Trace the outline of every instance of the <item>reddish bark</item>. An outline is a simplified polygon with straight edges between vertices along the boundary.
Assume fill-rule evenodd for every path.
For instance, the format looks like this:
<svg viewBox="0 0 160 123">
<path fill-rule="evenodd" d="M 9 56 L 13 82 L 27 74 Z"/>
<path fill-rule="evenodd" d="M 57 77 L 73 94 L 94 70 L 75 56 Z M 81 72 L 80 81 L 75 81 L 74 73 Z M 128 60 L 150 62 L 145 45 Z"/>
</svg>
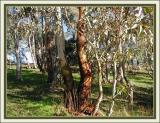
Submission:
<svg viewBox="0 0 160 123">
<path fill-rule="evenodd" d="M 90 66 L 88 62 L 85 49 L 86 41 L 84 33 L 85 28 L 85 24 L 82 18 L 83 18 L 84 14 L 84 9 L 83 7 L 79 7 L 79 19 L 78 24 L 77 41 L 77 49 L 79 61 L 79 65 L 80 69 L 81 79 L 80 84 L 78 89 L 79 95 L 79 111 L 82 112 L 89 114 L 92 112 L 93 108 L 93 106 L 91 106 L 88 102 L 88 100 L 91 89 L 92 75 Z"/>
</svg>

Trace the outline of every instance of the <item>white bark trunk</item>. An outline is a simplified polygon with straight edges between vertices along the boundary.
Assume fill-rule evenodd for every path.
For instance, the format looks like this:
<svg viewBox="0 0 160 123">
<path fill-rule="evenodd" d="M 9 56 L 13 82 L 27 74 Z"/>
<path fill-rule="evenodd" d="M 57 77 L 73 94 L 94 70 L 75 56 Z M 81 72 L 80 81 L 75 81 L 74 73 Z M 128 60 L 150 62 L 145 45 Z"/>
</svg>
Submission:
<svg viewBox="0 0 160 123">
<path fill-rule="evenodd" d="M 56 42 L 58 53 L 58 55 L 57 55 L 59 59 L 61 67 L 62 65 L 62 67 L 66 64 L 65 53 L 64 55 L 65 47 L 64 41 L 62 28 L 61 15 L 61 8 L 59 7 L 57 7 L 57 13 L 58 11 L 57 18 L 58 18 L 57 25 L 58 25 L 57 30 L 56 38 Z"/>
<path fill-rule="evenodd" d="M 32 45 L 33 52 L 33 54 L 34 66 L 36 70 L 37 68 L 36 55 L 35 50 L 35 41 L 34 32 L 32 36 L 33 46 Z"/>
<path fill-rule="evenodd" d="M 116 80 L 117 76 L 117 66 L 116 68 L 117 65 L 115 61 L 114 62 L 114 80 L 112 94 L 112 103 L 109 111 L 109 115 L 108 116 L 110 117 L 113 111 L 114 103 L 115 103 L 114 98 L 115 98 L 116 90 L 117 78 Z"/>
<path fill-rule="evenodd" d="M 98 64 L 98 76 L 99 90 L 99 96 L 97 100 L 97 101 L 93 114 L 93 116 L 98 112 L 100 104 L 103 98 L 103 92 L 102 79 L 103 81 L 102 76 L 102 71 L 100 59 L 99 59 L 97 54 L 95 50 L 96 55 L 96 59 Z"/>
<path fill-rule="evenodd" d="M 99 90 L 99 95 L 97 99 L 97 104 L 96 102 L 95 108 L 92 114 L 93 116 L 98 112 L 100 104 L 103 98 L 103 89 L 102 80 L 103 82 L 102 74 L 102 70 L 100 58 L 97 53 L 96 48 L 93 44 L 93 42 L 92 44 L 89 40 L 88 42 L 93 49 L 93 51 L 95 55 L 97 61 L 98 67 L 98 76 Z"/>
<path fill-rule="evenodd" d="M 37 68 L 36 61 L 35 62 L 35 57 L 32 50 L 31 39 L 32 34 L 30 34 L 28 40 L 29 48 L 33 62 L 35 68 Z"/>
<path fill-rule="evenodd" d="M 123 84 L 124 76 L 122 65 L 123 63 L 122 64 L 123 60 L 123 56 L 120 62 L 120 69 L 121 81 Z M 123 41 L 122 43 L 122 38 L 119 38 L 119 46 L 120 54 L 123 54 L 123 49 L 122 45 Z M 119 26 L 120 31 L 119 29 L 120 33 L 119 31 L 119 37 L 122 37 L 123 33 L 122 26 L 120 25 L 119 24 L 120 28 Z M 121 10 L 120 18 L 120 22 L 121 22 L 123 17 L 124 7 L 122 7 Z"/>
</svg>

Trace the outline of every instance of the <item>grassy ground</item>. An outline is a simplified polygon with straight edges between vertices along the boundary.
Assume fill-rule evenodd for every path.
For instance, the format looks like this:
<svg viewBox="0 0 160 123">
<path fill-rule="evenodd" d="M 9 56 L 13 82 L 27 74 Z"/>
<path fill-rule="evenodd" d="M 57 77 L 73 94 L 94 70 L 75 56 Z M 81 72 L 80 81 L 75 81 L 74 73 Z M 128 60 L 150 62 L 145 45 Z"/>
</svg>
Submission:
<svg viewBox="0 0 160 123">
<path fill-rule="evenodd" d="M 34 69 L 28 70 L 26 69 L 22 71 L 23 81 L 18 83 L 15 79 L 15 69 L 8 69 L 7 78 L 7 93 L 6 112 L 6 116 L 9 117 L 42 117 L 65 116 L 72 116 L 66 110 L 63 106 L 63 93 L 61 92 L 53 92 L 49 91 L 50 89 L 50 85 L 46 84 L 48 83 L 43 80 L 46 80 L 46 76 L 41 74 L 38 70 L 32 70 Z M 132 82 L 134 86 L 134 106 L 131 108 L 129 107 L 127 102 L 125 93 L 123 93 L 116 99 L 114 109 L 112 116 L 113 117 L 135 117 L 152 116 L 153 114 L 153 80 L 146 74 L 145 74 L 140 73 L 135 75 L 129 74 L 128 77 Z M 111 103 L 112 84 L 108 83 L 103 85 L 104 95 L 104 99 L 100 105 L 101 114 L 106 117 L 108 114 L 109 107 Z M 98 93 L 98 86 L 96 82 L 93 82 L 92 90 L 92 94 L 90 98 L 93 102 L 93 104 L 96 100 Z M 75 80 L 77 84 L 79 80 L 79 74 L 75 73 L 73 75 Z M 118 89 L 121 90 L 121 86 L 122 85 L 118 84 Z"/>
</svg>

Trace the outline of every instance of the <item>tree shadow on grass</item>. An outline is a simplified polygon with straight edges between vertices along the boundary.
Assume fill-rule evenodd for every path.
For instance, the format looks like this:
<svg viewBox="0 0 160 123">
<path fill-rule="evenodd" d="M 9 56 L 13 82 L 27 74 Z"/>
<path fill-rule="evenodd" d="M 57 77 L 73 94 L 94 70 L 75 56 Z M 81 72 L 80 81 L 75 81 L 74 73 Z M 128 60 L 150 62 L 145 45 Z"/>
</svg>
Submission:
<svg viewBox="0 0 160 123">
<path fill-rule="evenodd" d="M 139 83 L 137 82 L 141 83 L 148 84 L 153 84 L 153 80 L 150 76 L 145 73 L 139 73 L 134 75 L 129 73 L 127 73 L 128 79 L 133 79 L 135 82 Z"/>
<path fill-rule="evenodd" d="M 134 88 L 133 94 L 134 98 L 134 102 L 138 105 L 143 105 L 147 107 L 150 106 L 152 107 L 153 105 L 153 88 L 149 88 L 141 87 L 134 86 L 133 88 Z M 112 95 L 112 84 L 110 83 L 108 83 L 103 86 L 103 90 L 104 98 L 109 97 L 113 96 Z M 96 93 L 95 92 L 99 93 L 97 92 L 99 92 L 98 84 L 94 84 L 96 83 L 92 84 L 92 92 Z M 124 94 L 117 96 L 117 99 L 123 99 L 127 101 L 127 94 Z M 95 100 L 92 102 L 95 102 L 97 97 L 92 97 L 93 99 L 91 100 Z M 118 83 L 117 86 L 119 85 Z"/>
<path fill-rule="evenodd" d="M 43 83 L 47 82 L 46 81 L 46 77 L 48 76 L 44 75 L 43 75 L 39 72 L 34 72 L 30 70 L 23 70 L 22 72 L 22 76 L 23 80 L 20 82 L 19 83 L 16 79 L 16 74 L 15 69 L 8 69 L 7 72 L 7 83 L 9 84 L 10 83 L 14 83 L 22 85 L 20 84 L 24 85 L 22 84 L 29 84 L 33 85 Z M 43 82 L 42 80 L 43 78 Z"/>
<path fill-rule="evenodd" d="M 6 95 L 8 96 L 14 100 L 14 99 L 18 98 L 23 100 L 23 99 L 31 101 L 45 101 L 43 102 L 50 100 L 50 102 L 52 101 L 51 100 L 58 104 L 62 101 L 59 100 L 61 100 L 60 96 L 57 95 L 62 95 L 62 93 L 58 92 L 53 94 L 49 91 L 50 87 L 50 85 L 48 84 L 40 84 L 42 85 L 38 85 L 36 88 L 35 86 L 30 89 L 26 88 L 27 89 L 23 89 L 15 93 L 11 93 L 11 92 L 8 94 Z M 51 105 L 51 103 L 49 104 Z"/>
<path fill-rule="evenodd" d="M 46 82 L 41 80 L 42 76 L 40 72 L 33 72 L 33 70 L 23 70 L 22 74 L 23 78 L 23 81 L 20 82 L 16 81 L 15 76 L 15 70 L 13 69 L 9 69 L 7 75 L 7 98 L 11 99 L 11 101 L 15 101 L 15 103 L 19 103 L 19 101 L 24 100 L 22 99 L 34 102 L 37 101 L 43 101 L 45 103 L 49 105 L 52 105 L 53 102 L 59 104 L 61 101 L 59 96 L 54 96 L 57 95 L 61 95 L 61 93 L 54 93 L 54 94 L 50 92 L 50 87 L 51 85 Z"/>
</svg>

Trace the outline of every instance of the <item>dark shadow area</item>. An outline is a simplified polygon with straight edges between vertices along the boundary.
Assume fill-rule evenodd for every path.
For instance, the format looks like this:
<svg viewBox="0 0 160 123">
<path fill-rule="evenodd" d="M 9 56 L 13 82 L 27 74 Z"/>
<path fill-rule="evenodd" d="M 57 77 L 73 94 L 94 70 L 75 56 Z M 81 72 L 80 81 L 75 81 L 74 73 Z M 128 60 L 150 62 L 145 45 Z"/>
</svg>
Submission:
<svg viewBox="0 0 160 123">
<path fill-rule="evenodd" d="M 42 101 L 42 100 L 48 105 L 52 105 L 53 102 L 52 101 L 54 100 L 55 103 L 59 104 L 60 102 L 61 101 L 57 99 L 59 98 L 54 97 L 54 99 L 53 99 L 53 95 L 50 91 L 50 87 L 51 85 L 46 82 L 41 80 L 42 76 L 41 74 L 37 72 L 38 73 L 33 72 L 29 70 L 24 70 L 22 71 L 23 81 L 19 82 L 16 81 L 15 76 L 15 70 L 11 69 L 9 69 L 7 75 L 7 98 L 11 99 L 12 97 L 12 102 L 14 99 L 15 103 L 19 103 L 18 99 L 19 100 L 25 99 L 28 100 L 35 102 L 33 101 Z M 56 94 L 55 91 L 54 94 Z M 59 93 L 58 93 L 59 95 L 61 94 Z"/>
</svg>

